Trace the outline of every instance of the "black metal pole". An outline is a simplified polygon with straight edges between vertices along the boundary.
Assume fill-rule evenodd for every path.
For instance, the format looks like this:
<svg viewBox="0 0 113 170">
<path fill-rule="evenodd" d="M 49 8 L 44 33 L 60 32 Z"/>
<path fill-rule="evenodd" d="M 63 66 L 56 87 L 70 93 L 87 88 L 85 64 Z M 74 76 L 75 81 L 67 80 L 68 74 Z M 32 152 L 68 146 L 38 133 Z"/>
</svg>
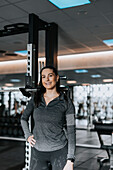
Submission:
<svg viewBox="0 0 113 170">
<path fill-rule="evenodd" d="M 31 44 L 35 45 L 34 46 L 33 50 L 33 54 L 34 54 L 32 58 L 32 78 L 31 76 L 32 82 L 32 87 L 35 88 L 37 87 L 38 79 L 38 31 L 39 21 L 39 17 L 34 14 L 29 14 L 29 39 L 28 43 Z"/>
<path fill-rule="evenodd" d="M 9 111 L 9 115 L 10 117 L 11 107 L 11 90 L 9 93 L 9 98 L 8 102 L 9 106 L 8 111 Z"/>
<path fill-rule="evenodd" d="M 55 67 L 56 69 L 57 67 L 57 62 L 58 46 L 58 25 L 55 23 L 51 23 L 47 25 L 46 34 L 46 41 L 45 45 L 46 43 L 46 49 L 45 47 L 46 53 L 45 51 L 46 55 L 46 66 L 50 65 Z"/>
<path fill-rule="evenodd" d="M 1 92 L 1 103 L 4 104 L 4 92 Z"/>
</svg>

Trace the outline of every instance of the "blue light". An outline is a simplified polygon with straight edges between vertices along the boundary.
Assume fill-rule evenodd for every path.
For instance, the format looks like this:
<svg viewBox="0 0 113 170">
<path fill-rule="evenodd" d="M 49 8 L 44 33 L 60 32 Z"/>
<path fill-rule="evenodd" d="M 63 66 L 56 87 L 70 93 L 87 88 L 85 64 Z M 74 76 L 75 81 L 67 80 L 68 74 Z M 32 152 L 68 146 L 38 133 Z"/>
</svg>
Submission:
<svg viewBox="0 0 113 170">
<path fill-rule="evenodd" d="M 104 43 L 109 46 L 113 46 L 113 39 L 109 39 L 107 40 L 103 40 Z"/>
<path fill-rule="evenodd" d="M 22 55 L 27 55 L 27 50 L 22 50 L 24 51 L 15 51 L 14 53 Z"/>
<path fill-rule="evenodd" d="M 91 3 L 90 0 L 49 0 L 49 1 L 59 8 L 61 9 L 66 8 L 70 8 L 71 7 L 83 5 Z"/>
<path fill-rule="evenodd" d="M 89 70 L 81 69 L 79 70 L 75 70 L 76 73 L 87 73 L 88 71 Z"/>
<path fill-rule="evenodd" d="M 98 74 L 97 74 L 95 75 L 91 75 L 92 78 L 98 78 L 102 76 Z"/>
<path fill-rule="evenodd" d="M 11 82 L 17 83 L 22 81 L 19 79 L 10 79 L 10 83 Z"/>
</svg>

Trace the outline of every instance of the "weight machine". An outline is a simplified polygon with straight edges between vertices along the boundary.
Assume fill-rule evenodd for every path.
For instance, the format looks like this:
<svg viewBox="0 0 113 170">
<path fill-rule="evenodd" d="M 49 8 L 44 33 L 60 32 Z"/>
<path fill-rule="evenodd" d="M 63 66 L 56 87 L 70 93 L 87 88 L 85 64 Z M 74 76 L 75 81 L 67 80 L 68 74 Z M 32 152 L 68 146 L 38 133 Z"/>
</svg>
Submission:
<svg viewBox="0 0 113 170">
<path fill-rule="evenodd" d="M 46 45 L 45 49 L 46 61 L 46 65 L 52 65 L 57 68 L 57 55 L 58 33 L 58 26 L 54 23 L 49 24 L 41 20 L 35 15 L 30 15 L 29 18 L 29 25 L 30 23 L 29 30 L 29 43 L 27 47 L 28 53 L 27 73 L 27 78 L 26 87 L 28 87 L 31 86 L 31 89 L 28 90 L 27 88 L 25 89 L 29 92 L 34 92 L 37 90 L 38 76 L 38 32 L 41 30 L 45 30 L 46 37 L 45 44 Z M 26 143 L 26 162 L 24 170 L 25 169 L 29 169 L 30 162 L 30 158 L 31 148 L 27 142 Z M 32 117 L 31 115 L 29 122 L 30 127 L 28 128 L 32 129 Z"/>
<path fill-rule="evenodd" d="M 106 151 L 108 156 L 107 158 L 103 157 L 98 157 L 97 160 L 100 164 L 100 168 L 102 167 L 103 163 L 108 162 L 110 162 L 110 169 L 108 170 L 113 170 L 113 123 L 108 123 L 110 124 L 106 123 L 103 123 L 95 122 L 94 127 L 95 125 L 95 129 L 97 132 L 100 143 L 100 148 L 105 150 Z M 111 139 L 111 143 L 109 145 L 104 143 L 103 138 L 102 140 L 102 135 L 110 135 Z"/>
<path fill-rule="evenodd" d="M 27 73 L 25 87 L 26 88 L 20 89 L 22 93 L 26 96 L 30 97 L 30 96 L 34 94 L 32 93 L 37 91 L 38 75 L 38 54 L 39 36 L 39 31 L 44 30 L 45 32 L 45 51 L 46 61 L 46 65 L 51 65 L 57 68 L 57 60 L 58 42 L 58 27 L 56 23 L 48 23 L 40 19 L 37 15 L 33 14 L 29 14 L 29 24 L 22 23 L 18 23 L 4 26 L 4 30 L 0 30 L 0 37 L 13 35 L 18 34 L 27 33 L 28 31 L 28 42 L 27 49 L 28 53 L 27 60 Z M 26 141 L 26 149 L 25 158 L 26 156 L 25 162 L 25 166 L 24 170 L 29 170 L 30 156 L 31 149 L 28 143 Z M 29 124 L 31 130 L 32 128 L 32 115 L 29 120 Z"/>
</svg>

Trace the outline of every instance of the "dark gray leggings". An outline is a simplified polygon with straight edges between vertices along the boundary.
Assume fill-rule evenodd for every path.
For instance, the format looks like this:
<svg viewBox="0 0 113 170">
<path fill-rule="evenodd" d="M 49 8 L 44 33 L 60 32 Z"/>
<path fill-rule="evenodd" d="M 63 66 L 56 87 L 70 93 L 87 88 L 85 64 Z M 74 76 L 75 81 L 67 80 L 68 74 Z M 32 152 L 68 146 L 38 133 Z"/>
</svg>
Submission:
<svg viewBox="0 0 113 170">
<path fill-rule="evenodd" d="M 31 157 L 30 170 L 63 170 L 64 167 L 66 163 L 68 149 L 66 148 L 68 148 L 67 145 L 65 147 L 59 150 L 50 152 L 43 152 L 39 151 L 34 148 L 32 148 L 31 155 Z M 51 164 L 51 168 L 49 168 L 49 164 Z"/>
</svg>

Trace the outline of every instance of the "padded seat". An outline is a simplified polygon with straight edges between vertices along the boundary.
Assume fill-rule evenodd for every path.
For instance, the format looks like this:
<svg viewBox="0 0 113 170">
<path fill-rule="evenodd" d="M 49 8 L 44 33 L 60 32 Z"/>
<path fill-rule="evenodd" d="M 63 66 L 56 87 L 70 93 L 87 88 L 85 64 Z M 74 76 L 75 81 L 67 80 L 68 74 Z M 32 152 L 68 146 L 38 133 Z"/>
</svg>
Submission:
<svg viewBox="0 0 113 170">
<path fill-rule="evenodd" d="M 106 150 L 107 154 L 108 154 L 108 158 L 98 157 L 97 160 L 100 164 L 100 166 L 102 166 L 104 162 L 110 162 L 110 170 L 113 170 L 113 123 L 105 123 L 95 122 L 94 125 L 95 129 L 97 132 L 99 139 L 101 147 L 99 148 Z M 111 144 L 109 145 L 104 144 L 104 142 L 102 138 L 102 135 L 110 135 L 111 137 Z"/>
</svg>

